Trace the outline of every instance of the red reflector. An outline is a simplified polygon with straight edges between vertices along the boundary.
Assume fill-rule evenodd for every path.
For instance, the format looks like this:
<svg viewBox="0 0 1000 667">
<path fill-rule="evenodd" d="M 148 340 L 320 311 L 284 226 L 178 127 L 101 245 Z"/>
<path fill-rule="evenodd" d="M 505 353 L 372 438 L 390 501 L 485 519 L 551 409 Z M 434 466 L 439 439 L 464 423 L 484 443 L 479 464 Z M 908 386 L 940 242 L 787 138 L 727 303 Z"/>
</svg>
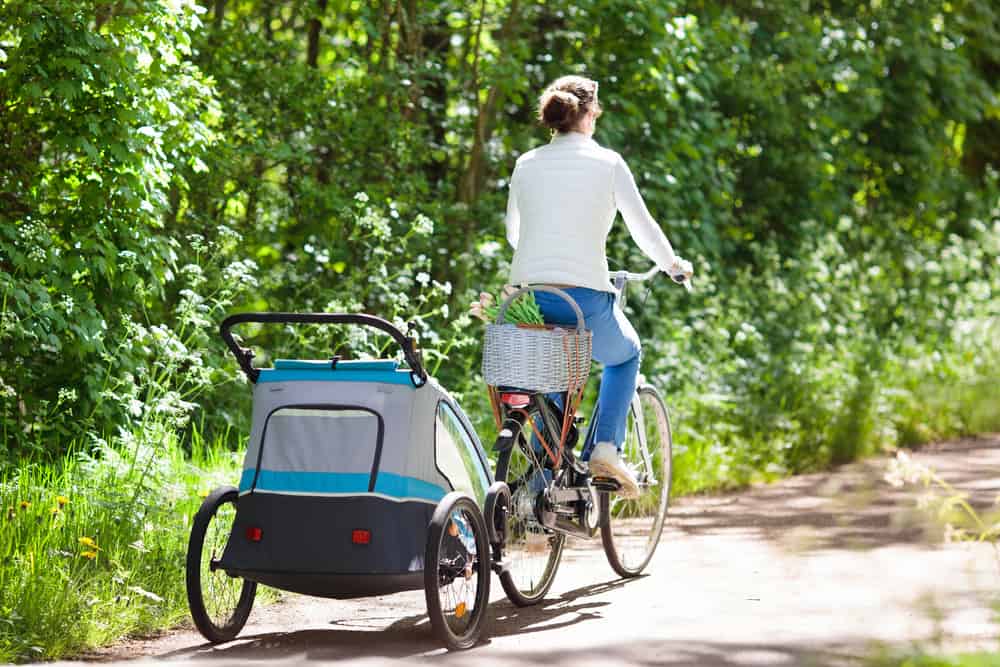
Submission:
<svg viewBox="0 0 1000 667">
<path fill-rule="evenodd" d="M 530 396 L 526 394 L 512 393 L 501 393 L 501 401 L 505 404 L 517 408 L 522 408 L 528 405 L 530 400 Z"/>
<path fill-rule="evenodd" d="M 257 542 L 261 541 L 262 537 L 262 529 L 258 527 L 248 527 L 246 533 L 247 539 L 253 542 Z"/>
<path fill-rule="evenodd" d="M 353 530 L 352 535 L 352 542 L 355 544 L 359 544 L 366 545 L 370 543 L 371 536 L 369 530 Z"/>
</svg>

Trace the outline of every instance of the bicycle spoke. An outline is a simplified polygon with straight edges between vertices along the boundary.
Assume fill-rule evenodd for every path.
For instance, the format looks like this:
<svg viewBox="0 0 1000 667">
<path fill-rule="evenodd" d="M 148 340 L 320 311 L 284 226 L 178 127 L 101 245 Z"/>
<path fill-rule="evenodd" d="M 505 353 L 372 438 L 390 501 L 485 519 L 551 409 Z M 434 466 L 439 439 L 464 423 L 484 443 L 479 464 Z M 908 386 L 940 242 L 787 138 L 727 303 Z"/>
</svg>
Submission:
<svg viewBox="0 0 1000 667">
<path fill-rule="evenodd" d="M 243 579 L 231 577 L 222 569 L 212 570 L 211 563 L 221 557 L 229 536 L 229 531 L 235 516 L 235 508 L 231 505 L 222 505 L 209 525 L 205 540 L 201 573 L 203 587 L 206 594 L 204 602 L 210 620 L 218 627 L 225 627 L 230 623 L 235 613 L 242 593 Z"/>
</svg>

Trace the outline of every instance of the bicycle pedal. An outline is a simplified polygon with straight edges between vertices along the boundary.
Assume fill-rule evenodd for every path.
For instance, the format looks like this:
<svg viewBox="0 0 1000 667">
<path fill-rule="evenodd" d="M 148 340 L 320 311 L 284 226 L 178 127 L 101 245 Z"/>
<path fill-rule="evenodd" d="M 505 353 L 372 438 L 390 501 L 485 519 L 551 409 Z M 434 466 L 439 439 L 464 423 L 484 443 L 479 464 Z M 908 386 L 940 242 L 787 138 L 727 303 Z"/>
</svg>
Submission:
<svg viewBox="0 0 1000 667">
<path fill-rule="evenodd" d="M 591 480 L 591 485 L 599 491 L 608 492 L 618 492 L 621 488 L 620 483 L 615 479 L 608 477 L 593 477 Z"/>
</svg>

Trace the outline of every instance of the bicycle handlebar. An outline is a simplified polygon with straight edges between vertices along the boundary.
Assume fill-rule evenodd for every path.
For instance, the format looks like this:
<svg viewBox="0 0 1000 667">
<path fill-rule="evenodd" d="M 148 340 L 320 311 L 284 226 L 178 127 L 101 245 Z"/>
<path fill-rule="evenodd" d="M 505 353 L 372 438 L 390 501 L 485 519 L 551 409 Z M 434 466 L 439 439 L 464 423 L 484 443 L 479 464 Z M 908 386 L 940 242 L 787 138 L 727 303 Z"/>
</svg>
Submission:
<svg viewBox="0 0 1000 667">
<path fill-rule="evenodd" d="M 655 266 L 645 272 L 641 273 L 636 273 L 623 270 L 611 272 L 610 275 L 615 288 L 620 291 L 624 288 L 625 284 L 629 282 L 641 282 L 651 278 L 660 272 L 660 268 Z M 692 288 L 690 277 L 682 274 L 670 275 L 671 280 L 684 286 L 686 290 L 690 292 Z"/>
<path fill-rule="evenodd" d="M 655 266 L 644 273 L 635 273 L 627 271 L 619 271 L 611 272 L 612 279 L 616 282 L 620 279 L 623 279 L 627 282 L 639 282 L 647 280 L 657 274 L 661 270 Z"/>
</svg>

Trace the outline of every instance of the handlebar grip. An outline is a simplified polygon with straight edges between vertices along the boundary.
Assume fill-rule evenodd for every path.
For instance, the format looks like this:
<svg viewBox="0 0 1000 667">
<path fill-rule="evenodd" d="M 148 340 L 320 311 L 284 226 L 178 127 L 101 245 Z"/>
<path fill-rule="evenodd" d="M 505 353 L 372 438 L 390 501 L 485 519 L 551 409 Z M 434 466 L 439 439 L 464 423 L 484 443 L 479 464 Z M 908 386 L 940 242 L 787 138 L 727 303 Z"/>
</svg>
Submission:
<svg viewBox="0 0 1000 667">
<path fill-rule="evenodd" d="M 670 275 L 671 280 L 678 284 L 683 285 L 685 289 L 689 292 L 693 291 L 693 289 L 691 281 L 691 277 L 683 274 L 676 275 Z"/>
</svg>

